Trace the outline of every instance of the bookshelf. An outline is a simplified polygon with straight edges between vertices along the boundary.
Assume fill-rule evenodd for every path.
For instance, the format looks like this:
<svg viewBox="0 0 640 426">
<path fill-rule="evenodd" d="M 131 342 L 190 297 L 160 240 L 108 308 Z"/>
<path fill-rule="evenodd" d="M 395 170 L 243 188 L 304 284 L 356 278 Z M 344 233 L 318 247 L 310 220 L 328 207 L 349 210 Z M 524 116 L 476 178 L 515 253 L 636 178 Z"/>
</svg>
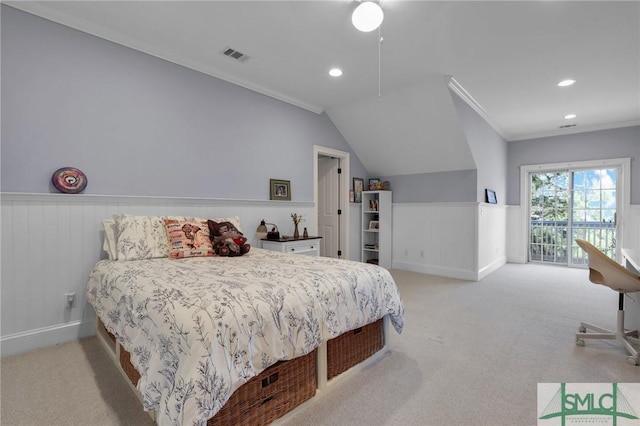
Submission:
<svg viewBox="0 0 640 426">
<path fill-rule="evenodd" d="M 364 191 L 362 194 L 362 240 L 362 262 L 374 263 L 387 269 L 391 269 L 392 231 L 392 191 Z"/>
</svg>

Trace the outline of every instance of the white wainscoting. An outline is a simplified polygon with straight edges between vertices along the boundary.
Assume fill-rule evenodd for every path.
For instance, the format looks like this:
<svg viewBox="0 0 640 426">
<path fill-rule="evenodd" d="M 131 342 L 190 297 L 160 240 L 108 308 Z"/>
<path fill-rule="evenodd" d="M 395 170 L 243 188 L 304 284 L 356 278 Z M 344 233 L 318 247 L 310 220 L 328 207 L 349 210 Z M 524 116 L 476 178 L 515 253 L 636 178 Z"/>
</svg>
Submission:
<svg viewBox="0 0 640 426">
<path fill-rule="evenodd" d="M 48 194 L 25 194 L 3 193 L 1 197 L 1 331 L 0 343 L 2 357 L 93 335 L 95 314 L 85 298 L 85 287 L 91 269 L 97 261 L 107 257 L 102 250 L 103 231 L 101 221 L 115 213 L 124 213 L 142 215 L 183 215 L 210 218 L 239 215 L 245 236 L 253 246 L 258 246 L 255 231 L 261 219 L 277 224 L 281 234 L 293 234 L 293 224 L 289 216 L 293 211 L 305 216 L 305 224 L 310 230 L 317 229 L 312 202 L 285 202 L 157 197 L 138 197 Z M 75 293 L 76 302 L 72 308 L 66 308 L 64 293 Z"/>
<path fill-rule="evenodd" d="M 393 205 L 393 268 L 423 273 L 470 280 L 476 280 L 478 275 L 477 271 L 478 259 L 477 255 L 478 237 L 478 203 L 399 203 Z"/>
<path fill-rule="evenodd" d="M 507 207 L 504 205 L 496 205 L 480 203 L 478 207 L 478 269 L 477 280 L 480 280 L 499 268 L 507 262 L 506 253 L 506 235 Z"/>
<path fill-rule="evenodd" d="M 640 205 L 631 205 L 628 214 L 625 214 L 625 222 L 623 230 L 624 234 L 624 243 L 625 248 L 631 249 L 640 254 Z"/>
<path fill-rule="evenodd" d="M 0 343 L 2 356 L 20 353 L 94 334 L 95 315 L 84 294 L 87 278 L 94 263 L 105 256 L 102 247 L 103 234 L 101 221 L 115 213 L 150 215 L 187 215 L 206 217 L 240 216 L 244 233 L 252 245 L 258 246 L 254 231 L 262 218 L 277 224 L 282 234 L 294 232 L 289 213 L 298 212 L 305 216 L 309 231 L 316 228 L 312 202 L 285 202 L 157 197 L 138 197 L 44 194 L 18 194 L 2 193 L 1 198 L 1 322 Z M 505 261 L 525 263 L 526 257 L 520 206 L 494 206 L 483 203 L 403 203 L 393 205 L 393 268 L 470 280 L 478 280 L 500 267 Z M 624 236 L 625 246 L 640 252 L 640 206 L 634 205 L 625 216 Z M 350 204 L 350 259 L 359 260 L 361 214 L 357 204 Z M 640 324 L 640 300 L 628 304 L 631 323 Z M 65 308 L 64 293 L 76 293 L 76 303 L 72 309 Z"/>
<path fill-rule="evenodd" d="M 624 228 L 625 236 L 624 244 L 626 248 L 633 250 L 637 253 L 640 253 L 640 205 L 632 205 L 626 219 L 626 223 Z M 633 329 L 640 329 L 640 292 L 637 292 L 630 295 L 630 297 L 625 298 L 625 308 L 626 312 L 625 320 L 626 328 Z M 638 258 L 636 261 L 640 261 Z"/>
</svg>

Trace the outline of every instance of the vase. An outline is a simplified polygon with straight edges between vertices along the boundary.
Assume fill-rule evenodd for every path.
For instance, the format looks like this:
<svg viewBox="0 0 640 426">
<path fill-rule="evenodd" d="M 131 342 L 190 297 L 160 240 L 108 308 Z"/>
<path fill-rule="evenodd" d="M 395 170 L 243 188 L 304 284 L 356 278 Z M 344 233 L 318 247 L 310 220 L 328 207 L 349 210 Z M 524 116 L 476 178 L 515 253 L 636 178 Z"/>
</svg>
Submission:
<svg viewBox="0 0 640 426">
<path fill-rule="evenodd" d="M 295 223 L 294 234 L 293 233 L 294 238 L 299 238 L 299 234 L 298 225 L 299 224 Z"/>
<path fill-rule="evenodd" d="M 308 238 L 308 232 L 306 227 L 304 227 L 303 234 L 303 238 Z"/>
</svg>

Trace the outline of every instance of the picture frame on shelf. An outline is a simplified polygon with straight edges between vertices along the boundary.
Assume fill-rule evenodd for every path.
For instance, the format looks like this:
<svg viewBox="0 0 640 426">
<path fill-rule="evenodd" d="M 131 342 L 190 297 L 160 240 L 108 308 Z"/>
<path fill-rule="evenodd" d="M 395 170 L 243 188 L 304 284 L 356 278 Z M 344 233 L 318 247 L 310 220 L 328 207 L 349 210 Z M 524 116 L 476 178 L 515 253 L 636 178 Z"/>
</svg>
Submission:
<svg viewBox="0 0 640 426">
<path fill-rule="evenodd" d="M 270 179 L 270 200 L 283 201 L 291 201 L 291 185 L 289 180 Z"/>
<path fill-rule="evenodd" d="M 349 202 L 353 203 L 354 201 L 355 203 L 355 195 L 354 190 L 350 190 L 349 193 Z"/>
<path fill-rule="evenodd" d="M 379 230 L 379 221 L 373 220 L 372 219 L 369 223 L 369 230 Z"/>
<path fill-rule="evenodd" d="M 364 181 L 362 178 L 358 178 L 354 177 L 353 179 L 354 201 L 354 202 L 359 203 L 363 202 L 362 201 L 362 193 L 364 189 Z"/>
<path fill-rule="evenodd" d="M 368 180 L 368 184 L 367 189 L 371 191 L 372 190 L 376 190 L 381 189 L 381 185 L 380 180 L 379 178 L 369 178 Z"/>
<path fill-rule="evenodd" d="M 490 204 L 497 204 L 497 199 L 496 192 L 493 190 L 489 189 L 485 189 L 486 198 L 486 202 Z"/>
</svg>

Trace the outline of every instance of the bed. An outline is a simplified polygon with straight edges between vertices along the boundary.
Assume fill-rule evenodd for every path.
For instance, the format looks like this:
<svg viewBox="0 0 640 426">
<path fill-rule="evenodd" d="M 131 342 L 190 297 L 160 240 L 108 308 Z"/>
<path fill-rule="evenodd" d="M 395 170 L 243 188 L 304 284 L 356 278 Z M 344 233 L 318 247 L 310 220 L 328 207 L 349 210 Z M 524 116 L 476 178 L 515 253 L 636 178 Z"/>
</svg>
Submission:
<svg viewBox="0 0 640 426">
<path fill-rule="evenodd" d="M 155 410 L 157 424 L 204 424 L 218 413 L 237 390 L 261 374 L 288 360 L 304 360 L 315 368 L 317 350 L 324 343 L 379 322 L 384 316 L 400 334 L 404 324 L 404 308 L 394 281 L 387 270 L 374 265 L 343 260 L 294 255 L 253 248 L 244 256 L 228 257 L 206 255 L 180 258 L 165 257 L 159 242 L 158 257 L 152 254 L 154 245 L 146 241 L 141 258 L 101 260 L 94 266 L 87 284 L 87 298 L 94 308 L 99 320 L 120 346 L 139 375 L 136 386 L 146 411 Z M 116 219 L 115 239 L 127 239 L 126 244 L 141 244 L 135 238 L 131 241 Z M 163 228 L 146 226 L 143 233 L 157 232 L 161 241 Z M 262 381 L 277 380 L 278 374 L 269 373 Z"/>
</svg>

